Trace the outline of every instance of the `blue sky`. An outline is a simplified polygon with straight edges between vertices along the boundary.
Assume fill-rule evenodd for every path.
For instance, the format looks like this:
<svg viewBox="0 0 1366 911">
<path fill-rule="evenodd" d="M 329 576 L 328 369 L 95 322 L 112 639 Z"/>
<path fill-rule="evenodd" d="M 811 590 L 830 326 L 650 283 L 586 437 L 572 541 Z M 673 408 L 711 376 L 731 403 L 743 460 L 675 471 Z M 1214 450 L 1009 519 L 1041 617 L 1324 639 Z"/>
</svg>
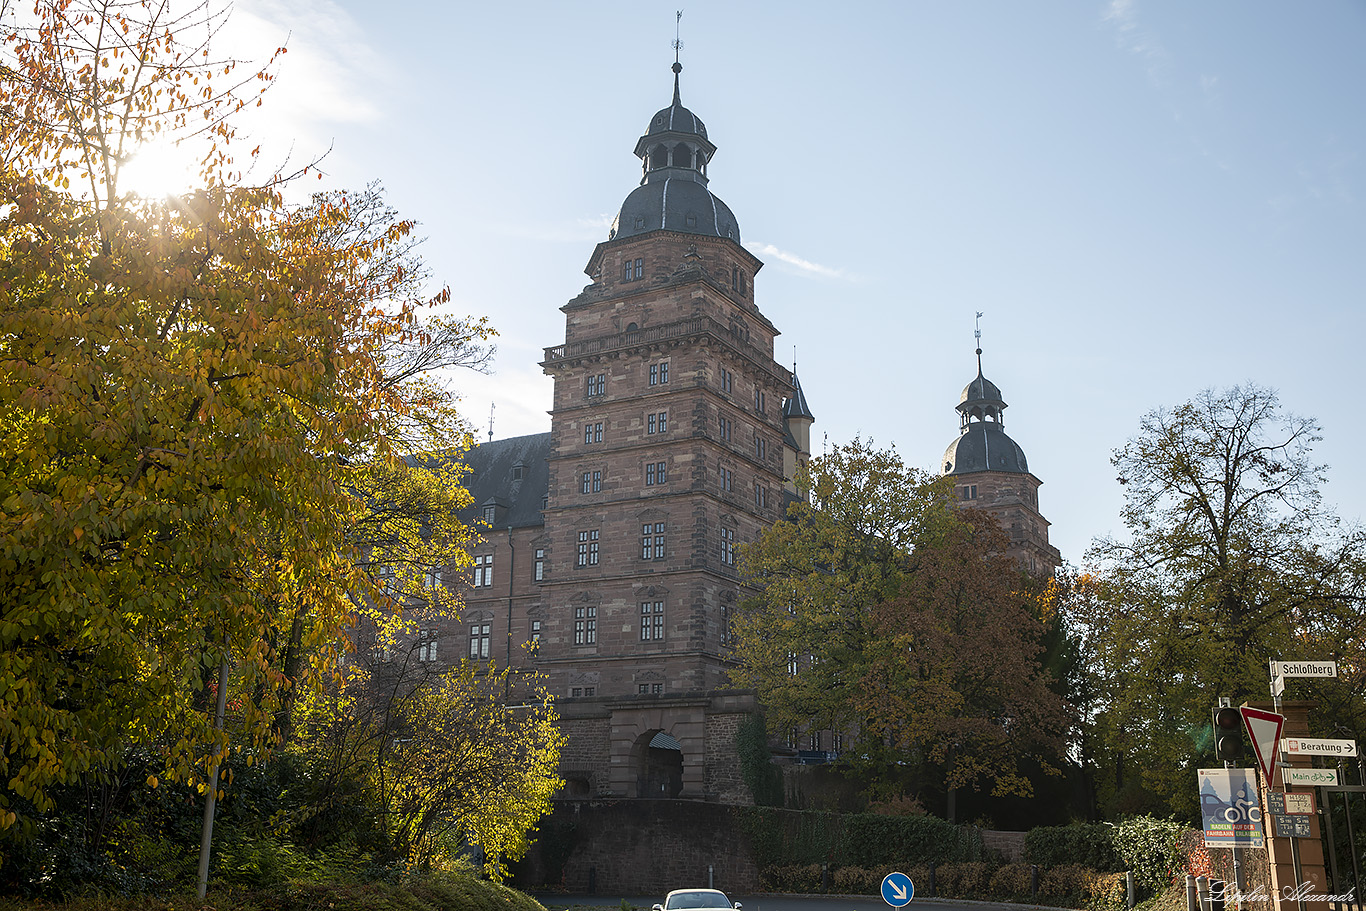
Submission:
<svg viewBox="0 0 1366 911">
<path fill-rule="evenodd" d="M 821 437 L 840 443 L 859 435 L 895 446 L 909 463 L 932 469 L 958 430 L 954 404 L 974 373 L 973 314 L 981 310 L 985 370 L 1010 403 L 1004 427 L 1026 450 L 1056 546 L 1077 565 L 1094 536 L 1119 533 L 1122 492 L 1108 459 L 1152 408 L 1180 403 L 1204 388 L 1252 381 L 1278 389 L 1286 408 L 1321 420 L 1320 459 L 1331 466 L 1326 499 L 1351 521 L 1366 514 L 1361 397 L 1366 275 L 1366 5 L 1342 2 L 783 3 L 705 2 L 684 3 L 682 101 L 705 121 L 717 148 L 710 188 L 736 212 L 746 244 L 767 264 L 755 281 L 758 305 L 780 329 L 778 360 L 797 364 Z M 563 341 L 562 305 L 588 283 L 582 267 L 640 174 L 633 143 L 671 95 L 675 2 L 481 3 L 239 0 L 232 39 L 249 54 L 290 38 L 265 121 L 252 125 L 266 155 L 300 161 L 328 150 L 323 186 L 358 187 L 378 179 L 403 215 L 420 220 L 433 277 L 452 286 L 455 312 L 489 315 L 501 333 L 494 376 L 455 378 L 482 439 L 494 403 L 496 437 L 548 430 L 552 387 L 538 366 L 543 348 Z"/>
</svg>

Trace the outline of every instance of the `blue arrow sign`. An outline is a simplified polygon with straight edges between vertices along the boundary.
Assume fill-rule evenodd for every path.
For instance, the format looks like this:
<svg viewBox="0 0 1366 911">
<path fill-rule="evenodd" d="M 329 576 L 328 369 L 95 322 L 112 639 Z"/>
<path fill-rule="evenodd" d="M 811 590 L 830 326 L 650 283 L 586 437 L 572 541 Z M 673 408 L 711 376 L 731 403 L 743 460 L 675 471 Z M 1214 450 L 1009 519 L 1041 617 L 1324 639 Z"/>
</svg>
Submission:
<svg viewBox="0 0 1366 911">
<path fill-rule="evenodd" d="M 892 872 L 885 877 L 881 885 L 881 892 L 884 899 L 890 906 L 899 908 L 909 904 L 912 900 L 914 893 L 914 886 L 909 876 L 900 872 Z"/>
</svg>

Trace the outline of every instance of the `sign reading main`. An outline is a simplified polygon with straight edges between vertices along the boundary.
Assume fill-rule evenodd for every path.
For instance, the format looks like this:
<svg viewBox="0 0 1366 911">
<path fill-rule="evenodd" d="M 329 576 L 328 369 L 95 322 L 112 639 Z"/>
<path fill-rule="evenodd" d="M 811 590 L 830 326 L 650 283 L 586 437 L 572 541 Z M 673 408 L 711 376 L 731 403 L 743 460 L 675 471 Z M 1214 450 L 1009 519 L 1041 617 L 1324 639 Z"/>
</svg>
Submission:
<svg viewBox="0 0 1366 911">
<path fill-rule="evenodd" d="M 1334 787 L 1338 785 L 1338 778 L 1336 770 L 1330 769 L 1282 767 L 1282 772 L 1287 784 L 1298 786 L 1327 786 Z"/>
</svg>

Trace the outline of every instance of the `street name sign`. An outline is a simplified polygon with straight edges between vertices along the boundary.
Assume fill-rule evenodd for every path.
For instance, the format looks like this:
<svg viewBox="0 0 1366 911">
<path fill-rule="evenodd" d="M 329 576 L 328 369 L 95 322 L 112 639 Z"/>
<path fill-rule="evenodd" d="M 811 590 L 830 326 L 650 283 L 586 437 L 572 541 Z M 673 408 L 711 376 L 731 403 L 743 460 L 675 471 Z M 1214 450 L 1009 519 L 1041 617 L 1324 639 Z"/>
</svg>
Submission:
<svg viewBox="0 0 1366 911">
<path fill-rule="evenodd" d="M 1251 742 L 1268 785 L 1272 781 L 1277 759 L 1275 746 L 1281 734 L 1285 720 L 1283 715 L 1259 709 L 1243 706 L 1240 711 Z"/>
<path fill-rule="evenodd" d="M 1289 737 L 1281 739 L 1282 751 L 1291 756 L 1312 755 L 1338 757 L 1357 757 L 1357 746 L 1355 740 L 1335 739 L 1316 739 Z"/>
<path fill-rule="evenodd" d="M 1318 677 L 1333 678 L 1337 676 L 1337 666 L 1335 661 L 1272 661 L 1272 677 Z"/>
<path fill-rule="evenodd" d="M 1285 783 L 1289 785 L 1302 786 L 1338 786 L 1338 780 L 1336 769 L 1298 768 L 1287 766 L 1282 769 Z"/>
<path fill-rule="evenodd" d="M 893 907 L 900 908 L 910 903 L 914 895 L 914 886 L 909 876 L 900 872 L 891 872 L 885 877 L 881 885 L 881 891 L 885 901 Z"/>
</svg>

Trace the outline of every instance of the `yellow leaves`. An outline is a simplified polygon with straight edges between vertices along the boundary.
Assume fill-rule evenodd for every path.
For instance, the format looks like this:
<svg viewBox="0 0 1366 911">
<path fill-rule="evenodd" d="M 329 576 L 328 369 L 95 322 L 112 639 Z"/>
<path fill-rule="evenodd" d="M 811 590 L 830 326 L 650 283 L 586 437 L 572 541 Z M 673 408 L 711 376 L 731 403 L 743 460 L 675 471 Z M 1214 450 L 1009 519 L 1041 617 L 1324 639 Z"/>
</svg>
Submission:
<svg viewBox="0 0 1366 911">
<path fill-rule="evenodd" d="M 146 780 L 147 787 L 154 789 L 158 788 L 159 782 L 157 776 L 150 774 Z"/>
</svg>

